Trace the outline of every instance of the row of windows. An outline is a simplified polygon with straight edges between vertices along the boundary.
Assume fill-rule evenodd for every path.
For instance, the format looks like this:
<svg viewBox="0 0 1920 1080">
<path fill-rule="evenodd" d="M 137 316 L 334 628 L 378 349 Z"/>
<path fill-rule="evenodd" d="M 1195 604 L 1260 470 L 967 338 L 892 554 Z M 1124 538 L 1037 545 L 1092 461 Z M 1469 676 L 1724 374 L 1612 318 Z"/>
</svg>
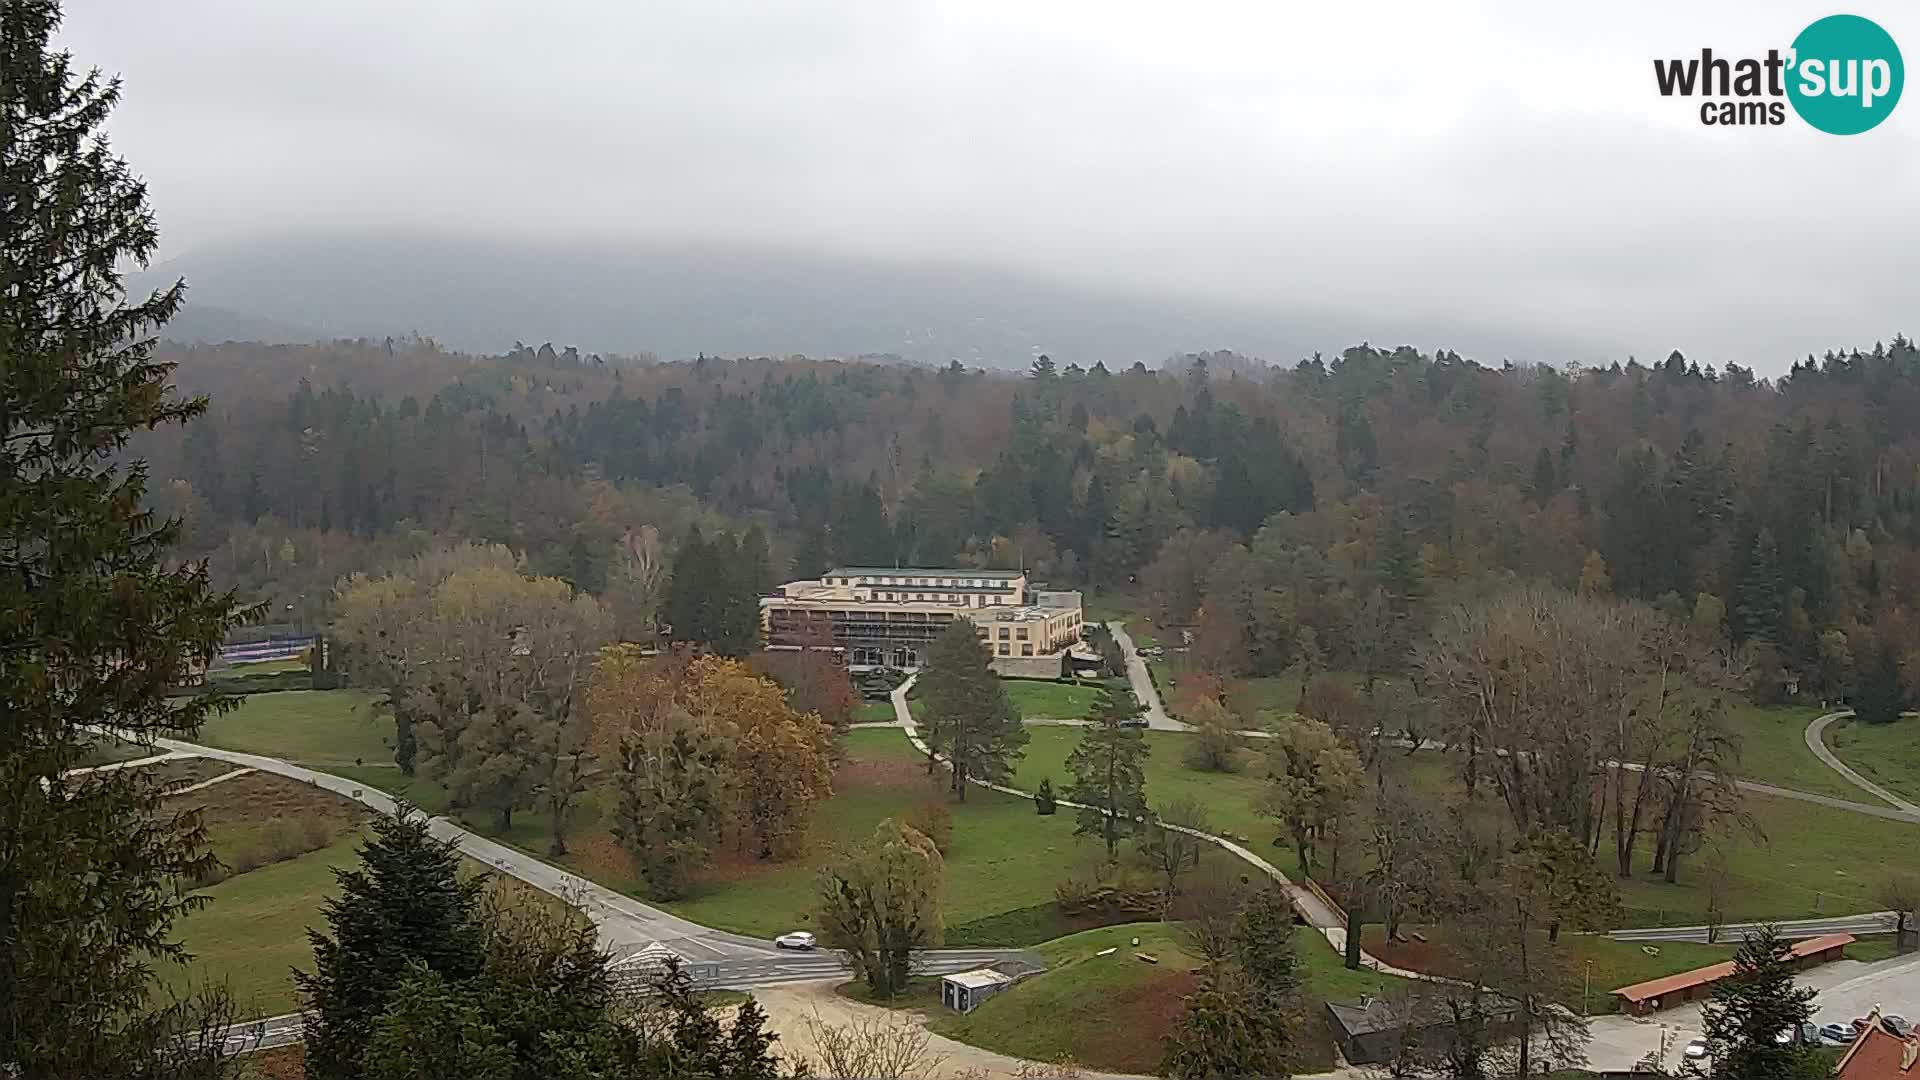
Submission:
<svg viewBox="0 0 1920 1080">
<path fill-rule="evenodd" d="M 1029 657 L 1035 655 L 1033 643 L 1019 644 L 1019 655 Z M 1014 655 L 1010 650 L 1010 645 L 1004 641 L 997 645 L 996 654 L 1000 656 L 1009 656 Z"/>
<path fill-rule="evenodd" d="M 970 606 L 968 595 L 946 596 L 938 594 L 895 592 L 877 592 L 876 599 L 887 601 L 897 601 L 946 602 L 958 607 Z M 973 598 L 976 606 L 1005 606 L 1008 598 L 1000 596 L 979 596 Z"/>
<path fill-rule="evenodd" d="M 975 578 L 941 578 L 877 575 L 853 577 L 828 578 L 826 583 L 830 585 L 895 585 L 929 587 L 958 587 L 1011 589 L 1014 585 L 1010 580 Z"/>
<path fill-rule="evenodd" d="M 1019 640 L 1025 640 L 1029 638 L 1029 631 L 1027 627 L 1023 626 L 1017 628 L 1015 635 Z M 1005 626 L 998 627 L 998 638 L 1002 640 L 1008 639 L 1009 635 L 1009 628 Z"/>
</svg>

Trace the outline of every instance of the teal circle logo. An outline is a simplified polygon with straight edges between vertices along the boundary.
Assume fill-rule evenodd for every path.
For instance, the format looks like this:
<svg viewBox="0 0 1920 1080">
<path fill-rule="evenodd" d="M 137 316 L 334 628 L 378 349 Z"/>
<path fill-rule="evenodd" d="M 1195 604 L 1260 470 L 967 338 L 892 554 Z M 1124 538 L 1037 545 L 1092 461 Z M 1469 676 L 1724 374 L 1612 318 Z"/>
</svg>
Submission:
<svg viewBox="0 0 1920 1080">
<path fill-rule="evenodd" d="M 1829 134 L 1848 135 L 1869 131 L 1887 117 L 1900 99 L 1905 74 L 1900 51 L 1890 35 L 1875 22 L 1856 15 L 1843 14 L 1824 17 L 1805 28 L 1793 42 L 1793 60 L 1786 93 L 1794 109 L 1809 125 Z"/>
</svg>

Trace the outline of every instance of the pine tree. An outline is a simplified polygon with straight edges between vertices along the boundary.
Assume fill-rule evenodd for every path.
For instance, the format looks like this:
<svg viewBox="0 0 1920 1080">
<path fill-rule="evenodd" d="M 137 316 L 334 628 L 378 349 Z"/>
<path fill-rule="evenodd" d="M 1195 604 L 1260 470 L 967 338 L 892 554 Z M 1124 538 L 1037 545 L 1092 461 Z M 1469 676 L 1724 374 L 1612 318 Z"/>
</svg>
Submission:
<svg viewBox="0 0 1920 1080">
<path fill-rule="evenodd" d="M 1544 507 L 1551 501 L 1557 490 L 1556 475 L 1552 453 L 1543 445 L 1537 454 L 1533 472 L 1531 496 L 1538 507 Z"/>
<path fill-rule="evenodd" d="M 484 878 L 462 876 L 462 857 L 455 842 L 433 840 L 425 818 L 403 805 L 398 816 L 375 818 L 372 837 L 360 844 L 358 869 L 333 871 L 339 893 L 321 907 L 328 931 L 308 930 L 314 954 L 314 971 L 295 971 L 294 979 L 309 1015 L 305 1035 L 306 1074 L 319 1080 L 352 1080 L 363 1073 L 360 1057 L 372 1036 L 375 1023 L 392 1003 L 402 982 L 422 969 L 456 982 L 479 974 L 483 961 L 483 930 L 479 918 Z"/>
<path fill-rule="evenodd" d="M 964 802 L 968 779 L 1005 782 L 1030 738 L 1000 681 L 990 668 L 991 657 L 970 620 L 958 617 L 931 643 L 928 665 L 919 678 L 920 695 L 927 709 L 924 728 L 930 747 L 946 756 L 953 770 L 953 791 Z"/>
<path fill-rule="evenodd" d="M 17 1076 L 208 1075 L 220 1068 L 215 1052 L 190 1037 L 210 1016 L 187 1005 L 153 1007 L 160 965 L 185 958 L 171 931 L 174 918 L 203 902 L 188 897 L 187 883 L 213 865 L 198 818 L 163 805 L 159 781 L 135 769 L 65 780 L 109 726 L 140 742 L 158 736 L 191 737 L 225 702 L 210 696 L 170 700 L 164 694 L 212 656 L 238 613 L 234 599 L 211 590 L 203 567 L 171 558 L 181 525 L 144 510 L 146 469 L 120 457 L 134 430 L 184 422 L 204 411 L 205 401 L 175 396 L 170 365 L 153 361 L 153 332 L 177 312 L 185 291 L 180 283 L 131 303 L 118 269 L 147 262 L 158 237 L 143 185 L 107 147 L 101 130 L 119 98 L 119 82 L 74 67 L 70 54 L 49 48 L 61 12 L 55 0 L 0 0 L 0 336 L 0 612 L 0 851 L 0 1070 Z"/>
<path fill-rule="evenodd" d="M 1419 558 L 1402 513 L 1394 511 L 1387 525 L 1380 552 L 1380 571 L 1381 583 L 1396 610 L 1403 612 L 1424 594 L 1424 586 Z"/>
<path fill-rule="evenodd" d="M 1105 844 L 1109 861 L 1116 859 L 1120 838 L 1132 834 L 1149 811 L 1144 788 L 1144 761 L 1149 751 L 1138 723 L 1142 710 L 1129 691 L 1120 691 L 1124 698 L 1111 691 L 1101 690 L 1079 744 L 1065 762 L 1074 780 L 1066 788 L 1065 799 L 1082 806 L 1077 812 L 1076 835 L 1099 835 Z"/>
<path fill-rule="evenodd" d="M 1735 640 L 1741 642 L 1752 640 L 1780 645 L 1785 617 L 1783 599 L 1784 590 L 1781 574 L 1778 547 L 1772 532 L 1762 529 L 1756 536 L 1750 549 L 1750 554 L 1736 580 L 1732 624 Z"/>
<path fill-rule="evenodd" d="M 1734 1080 L 1765 1077 L 1787 1080 L 1825 1076 L 1829 1072 L 1817 1050 L 1795 1041 L 1784 1046 L 1775 1040 L 1780 1031 L 1797 1030 L 1813 1016 L 1814 988 L 1795 986 L 1791 943 L 1770 926 L 1764 926 L 1744 940 L 1736 955 L 1734 973 L 1713 986 L 1710 1002 L 1703 1007 L 1703 1029 L 1712 1051 L 1713 1077 Z"/>
<path fill-rule="evenodd" d="M 1037 814 L 1044 816 L 1054 815 L 1057 809 L 1057 801 L 1051 783 L 1050 777 L 1044 777 L 1033 795 Z"/>
</svg>

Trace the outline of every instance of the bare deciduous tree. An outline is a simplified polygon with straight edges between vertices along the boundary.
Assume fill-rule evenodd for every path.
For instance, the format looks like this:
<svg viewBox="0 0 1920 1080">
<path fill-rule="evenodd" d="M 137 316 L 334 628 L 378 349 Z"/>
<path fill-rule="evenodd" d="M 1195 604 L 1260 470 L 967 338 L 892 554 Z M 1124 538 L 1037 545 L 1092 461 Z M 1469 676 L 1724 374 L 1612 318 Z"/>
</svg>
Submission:
<svg viewBox="0 0 1920 1080">
<path fill-rule="evenodd" d="M 816 1011 L 802 1022 L 815 1048 L 820 1076 L 872 1078 L 876 1080 L 902 1080 L 932 1076 L 945 1057 L 931 1050 L 931 1035 L 910 1013 L 898 1012 L 855 1014 L 847 1025 L 826 1022 Z"/>
</svg>

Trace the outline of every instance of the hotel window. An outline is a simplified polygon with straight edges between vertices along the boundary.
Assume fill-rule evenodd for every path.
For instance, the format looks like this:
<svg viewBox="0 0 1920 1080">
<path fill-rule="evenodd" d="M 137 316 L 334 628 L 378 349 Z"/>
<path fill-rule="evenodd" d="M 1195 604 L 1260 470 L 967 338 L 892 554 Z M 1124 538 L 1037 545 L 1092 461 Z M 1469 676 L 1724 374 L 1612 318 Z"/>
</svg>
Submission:
<svg viewBox="0 0 1920 1080">
<path fill-rule="evenodd" d="M 1020 646 L 1022 656 L 1030 656 L 1034 655 L 1034 646 L 1030 643 L 1025 643 Z"/>
<path fill-rule="evenodd" d="M 1009 636 L 1009 629 L 1006 627 L 999 627 L 997 636 L 1001 639 L 1007 639 Z"/>
<path fill-rule="evenodd" d="M 1010 655 L 1009 650 L 1009 645 L 1002 643 L 997 646 L 997 655 L 1004 656 Z"/>
<path fill-rule="evenodd" d="M 1029 633 L 1028 628 L 1024 627 L 1017 628 L 1017 638 L 1021 640 L 1027 640 L 1029 637 Z"/>
</svg>

